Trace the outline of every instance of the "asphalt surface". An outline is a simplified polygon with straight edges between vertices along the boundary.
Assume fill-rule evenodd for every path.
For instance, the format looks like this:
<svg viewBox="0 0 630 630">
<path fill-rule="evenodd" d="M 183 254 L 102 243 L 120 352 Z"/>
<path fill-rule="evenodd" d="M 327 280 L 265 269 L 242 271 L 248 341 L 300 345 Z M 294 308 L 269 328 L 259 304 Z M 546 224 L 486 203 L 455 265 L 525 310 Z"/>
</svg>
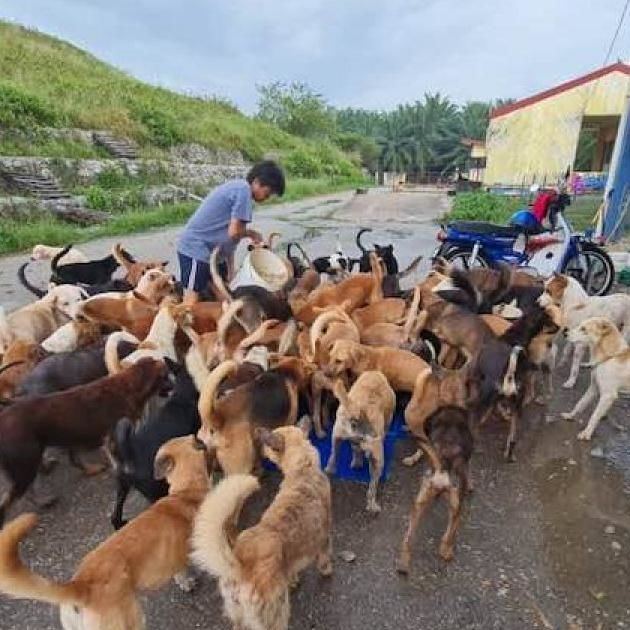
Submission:
<svg viewBox="0 0 630 630">
<path fill-rule="evenodd" d="M 291 629 L 480 629 L 595 629 L 630 628 L 630 410 L 628 399 L 617 401 L 609 418 L 603 420 L 590 444 L 576 441 L 577 424 L 559 420 L 559 413 L 570 408 L 587 386 L 588 375 L 584 369 L 575 389 L 567 392 L 560 387 L 568 371 L 565 366 L 555 375 L 556 391 L 548 407 L 532 406 L 524 416 L 515 464 L 504 463 L 501 454 L 506 428 L 500 425 L 484 426 L 472 466 L 475 491 L 466 505 L 452 563 L 446 565 L 437 554 L 439 539 L 445 527 L 445 508 L 437 504 L 420 526 L 414 547 L 412 571 L 408 579 L 397 576 L 394 563 L 412 500 L 419 487 L 421 465 L 411 470 L 400 464 L 400 458 L 414 450 L 409 440 L 398 440 L 390 479 L 381 485 L 379 498 L 383 511 L 375 518 L 364 511 L 366 485 L 354 482 L 333 480 L 335 568 L 331 579 L 321 579 L 313 568 L 304 572 L 299 588 L 292 595 Z M 419 253 L 431 256 L 436 228 L 433 219 L 448 207 L 445 197 L 415 193 L 381 194 L 372 191 L 366 196 L 339 195 L 259 211 L 255 223 L 266 232 L 280 228 L 284 238 L 298 238 L 312 255 L 331 252 L 338 234 L 347 253 L 356 253 L 352 238 L 358 226 L 374 226 L 374 242 L 394 242 L 402 265 Z M 108 518 L 115 493 L 111 475 L 85 479 L 64 460 L 51 475 L 40 481 L 45 490 L 59 494 L 59 502 L 42 513 L 40 524 L 23 546 L 25 559 L 37 571 L 59 579 L 68 579 L 81 558 L 111 533 Z M 142 598 L 149 628 L 163 630 L 195 628 L 228 629 L 229 625 L 222 616 L 220 598 L 212 581 L 204 575 L 191 595 L 172 584 Z M 60 628 L 56 608 L 30 601 L 10 601 L 0 595 L 0 629 L 5 630 Z M 132 254 L 172 256 L 175 229 L 123 239 Z M 15 286 L 14 271 L 24 256 L 1 260 L 0 299 L 4 305 L 23 303 L 27 296 Z M 274 474 L 267 475 L 263 489 L 245 510 L 244 523 L 252 523 L 272 498 L 278 479 Z M 89 254 L 104 255 L 113 239 L 81 245 Z M 131 516 L 146 505 L 135 495 L 127 503 Z M 28 497 L 14 508 L 13 514 L 34 508 Z"/>
</svg>

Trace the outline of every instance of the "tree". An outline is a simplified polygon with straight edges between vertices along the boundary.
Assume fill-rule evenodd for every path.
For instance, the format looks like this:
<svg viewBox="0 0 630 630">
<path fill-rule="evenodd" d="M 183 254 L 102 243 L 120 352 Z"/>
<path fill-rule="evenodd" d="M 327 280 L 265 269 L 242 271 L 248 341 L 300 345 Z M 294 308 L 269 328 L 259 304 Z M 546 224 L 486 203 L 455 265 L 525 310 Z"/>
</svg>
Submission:
<svg viewBox="0 0 630 630">
<path fill-rule="evenodd" d="M 380 160 L 384 169 L 396 172 L 403 172 L 412 163 L 412 153 L 413 143 L 410 128 L 402 115 L 398 112 L 389 115 L 384 119 L 383 132 L 381 136 L 376 139 L 381 148 Z"/>
<path fill-rule="evenodd" d="M 379 144 L 372 138 L 351 131 L 346 133 L 338 133 L 335 139 L 335 143 L 344 151 L 348 153 L 354 153 L 358 155 L 362 166 L 372 172 L 376 171 L 378 166 L 378 159 L 380 152 Z"/>
<path fill-rule="evenodd" d="M 312 90 L 306 83 L 294 82 L 288 85 L 278 81 L 267 85 L 257 87 L 259 95 L 257 118 L 269 122 L 292 134 L 308 138 L 333 136 L 335 129 L 335 114 L 328 106 L 322 95 Z"/>
</svg>

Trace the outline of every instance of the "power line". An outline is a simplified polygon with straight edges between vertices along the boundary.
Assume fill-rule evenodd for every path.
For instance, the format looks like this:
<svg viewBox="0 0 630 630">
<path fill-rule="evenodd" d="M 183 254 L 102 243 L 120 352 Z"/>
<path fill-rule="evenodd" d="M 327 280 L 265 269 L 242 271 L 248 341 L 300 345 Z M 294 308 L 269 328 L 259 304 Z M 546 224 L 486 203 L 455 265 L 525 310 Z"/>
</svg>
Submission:
<svg viewBox="0 0 630 630">
<path fill-rule="evenodd" d="M 609 60 L 618 36 L 621 29 L 628 9 L 630 5 L 630 0 L 626 0 L 625 5 L 620 16 L 618 24 L 612 39 L 602 66 L 606 66 Z"/>
</svg>

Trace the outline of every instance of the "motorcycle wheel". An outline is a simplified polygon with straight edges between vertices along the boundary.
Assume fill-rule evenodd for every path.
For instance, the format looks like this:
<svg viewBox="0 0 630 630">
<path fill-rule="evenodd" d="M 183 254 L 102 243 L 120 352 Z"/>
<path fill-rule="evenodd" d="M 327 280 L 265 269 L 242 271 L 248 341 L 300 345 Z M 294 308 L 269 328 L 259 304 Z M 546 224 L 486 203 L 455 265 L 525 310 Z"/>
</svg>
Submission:
<svg viewBox="0 0 630 630">
<path fill-rule="evenodd" d="M 613 263 L 607 253 L 601 248 L 593 243 L 586 242 L 581 244 L 581 251 L 579 255 L 569 260 L 565 269 L 565 273 L 575 278 L 584 288 L 589 295 L 594 296 L 606 295 L 610 290 L 615 278 L 615 272 Z"/>
<path fill-rule="evenodd" d="M 443 256 L 444 259 L 456 268 L 467 270 L 474 267 L 486 268 L 491 266 L 485 257 L 479 251 L 473 264 L 471 266 L 470 262 L 472 255 L 472 250 L 457 247 L 453 247 L 446 252 Z"/>
</svg>

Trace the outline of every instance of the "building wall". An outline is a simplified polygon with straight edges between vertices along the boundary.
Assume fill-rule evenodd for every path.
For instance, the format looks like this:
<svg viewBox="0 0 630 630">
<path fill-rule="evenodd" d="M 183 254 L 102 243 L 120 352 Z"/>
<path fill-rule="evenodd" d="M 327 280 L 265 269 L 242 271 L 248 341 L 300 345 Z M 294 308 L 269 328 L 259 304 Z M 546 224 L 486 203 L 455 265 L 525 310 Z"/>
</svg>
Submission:
<svg viewBox="0 0 630 630">
<path fill-rule="evenodd" d="M 573 164 L 583 115 L 592 116 L 620 115 L 623 110 L 630 80 L 630 76 L 619 72 L 613 72 L 596 80 L 579 86 L 505 114 L 491 119 L 486 137 L 487 165 L 484 178 L 485 185 L 531 183 L 534 179 L 538 182 L 555 180 L 566 171 L 567 167 Z"/>
</svg>

